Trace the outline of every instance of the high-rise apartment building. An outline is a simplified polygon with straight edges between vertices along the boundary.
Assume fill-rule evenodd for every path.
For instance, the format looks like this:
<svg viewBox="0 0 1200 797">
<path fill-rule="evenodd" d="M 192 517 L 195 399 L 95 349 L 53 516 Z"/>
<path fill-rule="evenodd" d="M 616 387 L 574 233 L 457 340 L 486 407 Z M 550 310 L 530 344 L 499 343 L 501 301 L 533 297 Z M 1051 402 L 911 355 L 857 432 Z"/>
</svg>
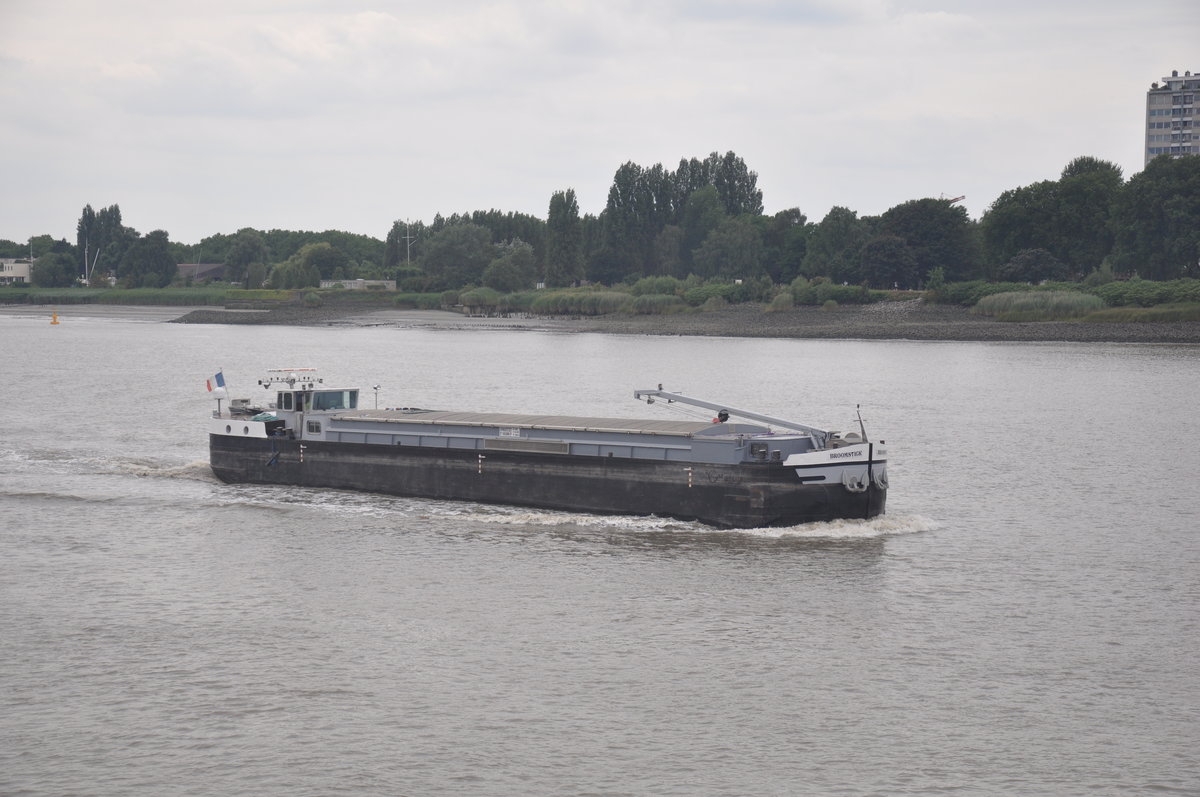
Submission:
<svg viewBox="0 0 1200 797">
<path fill-rule="evenodd" d="M 1173 71 L 1171 76 L 1162 78 L 1162 83 L 1153 83 L 1147 94 L 1145 157 L 1146 165 L 1155 157 L 1165 154 L 1175 157 L 1188 154 L 1200 154 L 1200 137 L 1194 122 L 1200 118 L 1200 114 L 1194 115 L 1195 98 L 1200 92 L 1200 76 L 1195 76 L 1189 70 L 1181 77 L 1178 71 Z"/>
</svg>

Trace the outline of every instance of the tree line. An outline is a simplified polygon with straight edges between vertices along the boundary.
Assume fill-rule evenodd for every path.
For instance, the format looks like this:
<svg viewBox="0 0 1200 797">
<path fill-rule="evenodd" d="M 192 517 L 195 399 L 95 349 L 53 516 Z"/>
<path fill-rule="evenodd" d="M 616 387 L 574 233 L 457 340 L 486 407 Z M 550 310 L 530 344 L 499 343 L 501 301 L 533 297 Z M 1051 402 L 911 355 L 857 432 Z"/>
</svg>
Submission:
<svg viewBox="0 0 1200 797">
<path fill-rule="evenodd" d="M 903 202 L 876 216 L 862 216 L 847 207 L 834 207 L 819 222 L 810 222 L 798 207 L 765 215 L 756 175 L 736 153 L 712 153 L 705 159 L 682 159 L 674 169 L 628 162 L 617 168 L 602 212 L 582 215 L 574 189 L 553 192 L 545 219 L 496 209 L 435 216 L 431 223 L 396 221 L 383 239 L 337 231 L 313 232 L 251 229 L 209 236 L 193 247 L 175 243 L 162 229 L 143 235 L 123 224 L 118 205 L 81 211 L 74 243 L 39 235 L 28 247 L 0 240 L 0 256 L 23 257 L 34 248 L 36 284 L 65 285 L 99 278 L 129 287 L 163 287 L 177 280 L 177 263 L 225 263 L 227 281 L 249 287 L 303 288 L 325 279 L 396 279 L 404 291 L 429 292 L 479 285 L 505 292 L 529 289 L 539 282 L 555 288 L 587 281 L 609 285 L 652 277 L 761 280 L 785 285 L 800 276 L 874 288 L 919 288 L 933 276 L 945 282 L 981 279 L 1032 282 L 1134 274 L 1158 280 L 1200 276 L 1200 156 L 1159 157 L 1127 181 L 1116 164 L 1087 156 L 1070 161 L 1057 178 L 1004 191 L 975 222 L 955 200 L 924 198 Z"/>
</svg>

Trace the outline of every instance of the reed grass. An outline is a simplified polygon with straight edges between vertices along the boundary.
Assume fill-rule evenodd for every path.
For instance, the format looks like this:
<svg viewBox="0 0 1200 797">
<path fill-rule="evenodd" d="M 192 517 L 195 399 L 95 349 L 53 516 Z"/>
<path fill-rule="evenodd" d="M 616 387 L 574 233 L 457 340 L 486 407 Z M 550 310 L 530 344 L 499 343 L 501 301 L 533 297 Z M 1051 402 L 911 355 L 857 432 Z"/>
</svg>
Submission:
<svg viewBox="0 0 1200 797">
<path fill-rule="evenodd" d="M 634 314 L 645 315 L 664 315 L 679 312 L 687 306 L 682 298 L 673 294 L 648 294 L 634 297 L 627 305 L 622 308 Z"/>
<path fill-rule="evenodd" d="M 536 296 L 530 307 L 531 312 L 544 315 L 598 315 L 616 312 L 630 299 L 630 295 L 622 292 L 606 291 L 557 291 Z"/>
<path fill-rule="evenodd" d="M 220 288 L 196 287 L 192 288 L 136 289 L 99 288 L 42 288 L 33 287 L 0 291 L 0 303 L 80 305 L 84 304 L 193 306 L 223 306 L 226 300 L 226 289 Z"/>
<path fill-rule="evenodd" d="M 1096 311 L 1084 316 L 1083 321 L 1091 323 L 1157 323 L 1196 322 L 1200 321 L 1200 302 L 1189 302 L 1160 305 L 1148 308 L 1136 307 L 1115 307 Z"/>
<path fill-rule="evenodd" d="M 1069 320 L 1081 318 L 1105 307 L 1104 301 L 1098 296 L 1071 291 L 1021 291 L 996 294 L 985 296 L 979 300 L 972 312 L 992 316 L 1001 321 L 1019 322 Z"/>
</svg>

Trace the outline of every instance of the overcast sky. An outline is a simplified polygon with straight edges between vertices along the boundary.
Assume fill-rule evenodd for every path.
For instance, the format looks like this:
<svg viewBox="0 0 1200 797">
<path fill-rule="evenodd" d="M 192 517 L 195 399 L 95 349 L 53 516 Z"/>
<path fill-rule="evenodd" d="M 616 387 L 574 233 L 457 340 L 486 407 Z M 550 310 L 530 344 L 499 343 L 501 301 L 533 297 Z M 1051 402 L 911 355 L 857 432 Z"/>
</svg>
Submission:
<svg viewBox="0 0 1200 797">
<path fill-rule="evenodd" d="M 1071 158 L 1087 154 L 1118 163 L 1129 177 L 1142 169 L 1145 90 L 1173 69 L 1200 71 L 1200 4 L 1192 0 L 1044 0 L 888 2 L 884 0 L 563 0 L 552 2 L 293 0 L 0 0 L 0 238 L 21 241 L 44 233 L 73 240 L 81 208 L 120 204 L 124 223 L 144 233 L 162 228 L 184 244 L 244 227 L 349 231 L 384 238 L 393 221 L 493 208 L 545 217 L 552 192 L 573 187 L 585 214 L 603 210 L 614 172 L 624 161 L 675 168 L 681 158 L 734 150 L 758 176 L 768 214 L 795 206 L 817 222 L 836 204 L 872 216 L 911 198 L 960 196 L 974 219 L 1004 190 L 1057 176 Z"/>
</svg>

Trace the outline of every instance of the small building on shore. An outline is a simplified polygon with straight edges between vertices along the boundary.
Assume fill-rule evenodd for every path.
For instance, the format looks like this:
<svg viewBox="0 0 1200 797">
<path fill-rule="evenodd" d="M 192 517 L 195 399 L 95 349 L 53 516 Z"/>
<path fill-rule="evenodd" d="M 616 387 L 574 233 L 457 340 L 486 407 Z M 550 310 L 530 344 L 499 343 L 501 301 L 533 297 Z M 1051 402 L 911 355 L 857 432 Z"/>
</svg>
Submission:
<svg viewBox="0 0 1200 797">
<path fill-rule="evenodd" d="M 0 258 L 0 285 L 26 285 L 31 284 L 31 272 L 32 262 L 27 258 Z"/>
</svg>

